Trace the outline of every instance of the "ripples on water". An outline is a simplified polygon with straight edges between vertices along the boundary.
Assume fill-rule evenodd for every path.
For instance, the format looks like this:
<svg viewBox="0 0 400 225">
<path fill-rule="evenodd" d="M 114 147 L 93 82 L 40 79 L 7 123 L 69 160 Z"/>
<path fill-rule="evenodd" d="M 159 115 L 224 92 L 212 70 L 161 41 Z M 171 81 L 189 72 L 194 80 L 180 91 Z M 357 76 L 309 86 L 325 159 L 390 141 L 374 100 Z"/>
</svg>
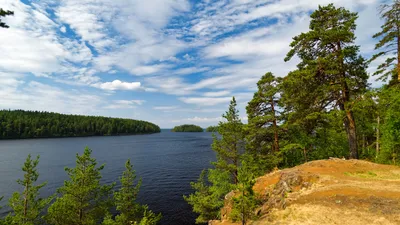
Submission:
<svg viewBox="0 0 400 225">
<path fill-rule="evenodd" d="M 22 140 L 0 141 L 0 196 L 4 195 L 8 199 L 14 190 L 22 190 L 16 183 L 17 179 L 22 177 L 21 167 L 26 157 L 30 153 L 35 157 L 38 153 L 41 157 L 39 164 L 40 182 L 48 181 L 47 185 L 42 190 L 42 195 L 49 195 L 55 192 L 57 188 L 63 185 L 63 181 L 68 178 L 63 167 L 74 167 L 76 153 L 81 154 L 85 146 L 89 146 L 93 151 L 93 155 L 97 160 L 99 164 L 105 163 L 106 167 L 102 172 L 103 177 L 102 182 L 109 184 L 118 180 L 124 169 L 125 161 L 130 158 L 138 177 L 142 177 L 143 181 L 138 200 L 146 204 L 155 212 L 160 212 L 164 215 L 160 225 L 186 225 L 193 224 L 196 216 L 192 213 L 189 205 L 184 201 L 182 196 L 191 193 L 190 182 L 197 180 L 202 169 L 209 167 L 209 162 L 215 160 L 215 156 L 210 147 L 212 139 L 211 133 L 175 133 L 165 129 L 161 133 L 148 135 L 123 136 L 111 137 L 95 137 L 75 138 Z M 4 207 L 0 213 L 3 217 L 8 211 Z M 5 205 L 7 200 L 3 200 L 0 205 Z M 119 182 L 116 187 L 119 188 Z"/>
</svg>

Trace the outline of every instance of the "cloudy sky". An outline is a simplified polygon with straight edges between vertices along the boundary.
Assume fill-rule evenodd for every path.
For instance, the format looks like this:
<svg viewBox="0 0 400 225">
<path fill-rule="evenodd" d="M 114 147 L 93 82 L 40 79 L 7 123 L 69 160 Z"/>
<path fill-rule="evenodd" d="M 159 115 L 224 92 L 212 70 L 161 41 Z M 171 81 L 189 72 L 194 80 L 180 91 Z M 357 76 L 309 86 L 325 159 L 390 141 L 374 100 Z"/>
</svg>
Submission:
<svg viewBox="0 0 400 225">
<path fill-rule="evenodd" d="M 227 107 L 232 95 L 237 98 L 241 115 L 245 121 L 245 106 L 252 96 L 259 78 L 269 70 L 278 76 L 285 76 L 287 72 L 295 68 L 296 60 L 287 63 L 283 61 L 292 37 L 308 29 L 309 15 L 319 4 L 323 5 L 331 2 L 358 12 L 357 44 L 361 45 L 362 54 L 366 57 L 372 55 L 375 41 L 370 37 L 378 31 L 381 23 L 377 13 L 378 0 L 150 0 L 0 0 L 0 8 L 14 11 L 16 15 L 5 19 L 10 29 L 0 29 L 0 108 L 11 109 L 41 110 L 72 114 L 97 115 L 139 119 L 153 122 L 166 129 L 185 122 L 205 126 L 216 124 Z M 372 77 L 369 82 L 375 86 L 380 86 Z M 375 69 L 371 64 L 370 71 Z"/>
</svg>

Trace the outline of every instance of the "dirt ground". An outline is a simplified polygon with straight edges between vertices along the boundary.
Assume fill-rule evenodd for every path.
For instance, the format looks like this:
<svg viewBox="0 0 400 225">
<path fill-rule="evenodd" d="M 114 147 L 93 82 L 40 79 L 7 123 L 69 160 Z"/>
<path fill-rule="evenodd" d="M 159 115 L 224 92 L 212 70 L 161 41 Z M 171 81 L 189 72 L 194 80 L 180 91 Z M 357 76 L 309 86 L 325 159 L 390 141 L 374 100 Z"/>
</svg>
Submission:
<svg viewBox="0 0 400 225">
<path fill-rule="evenodd" d="M 259 178 L 253 188 L 257 192 L 264 203 L 255 213 L 259 215 L 257 220 L 248 222 L 248 224 L 257 225 L 271 224 L 278 225 L 291 225 L 305 224 L 309 225 L 330 224 L 337 224 L 342 225 L 347 224 L 358 225 L 371 224 L 400 225 L 400 167 L 377 164 L 365 161 L 355 160 L 329 159 L 309 162 L 293 168 L 275 171 Z M 209 221 L 213 225 L 234 225 L 242 223 L 233 223 L 229 221 L 229 207 L 224 207 L 223 212 L 223 221 Z"/>
</svg>

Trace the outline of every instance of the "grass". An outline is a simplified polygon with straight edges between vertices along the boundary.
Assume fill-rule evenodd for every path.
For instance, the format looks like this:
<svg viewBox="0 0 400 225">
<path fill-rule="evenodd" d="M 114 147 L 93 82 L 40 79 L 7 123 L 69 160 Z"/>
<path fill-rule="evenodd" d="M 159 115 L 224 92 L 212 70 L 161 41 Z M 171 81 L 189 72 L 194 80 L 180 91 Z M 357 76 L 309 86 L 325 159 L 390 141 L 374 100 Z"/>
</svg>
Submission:
<svg viewBox="0 0 400 225">
<path fill-rule="evenodd" d="M 344 174 L 348 176 L 355 177 L 363 178 L 368 179 L 373 179 L 392 180 L 396 180 L 400 179 L 400 173 L 393 171 L 384 171 L 386 172 L 380 171 L 378 174 L 372 171 L 359 171 L 355 172 L 345 172 Z"/>
<path fill-rule="evenodd" d="M 371 171 L 360 171 L 358 172 L 353 172 L 355 173 L 348 172 L 343 173 L 348 176 L 364 178 L 378 178 L 378 175 L 375 173 Z"/>
</svg>

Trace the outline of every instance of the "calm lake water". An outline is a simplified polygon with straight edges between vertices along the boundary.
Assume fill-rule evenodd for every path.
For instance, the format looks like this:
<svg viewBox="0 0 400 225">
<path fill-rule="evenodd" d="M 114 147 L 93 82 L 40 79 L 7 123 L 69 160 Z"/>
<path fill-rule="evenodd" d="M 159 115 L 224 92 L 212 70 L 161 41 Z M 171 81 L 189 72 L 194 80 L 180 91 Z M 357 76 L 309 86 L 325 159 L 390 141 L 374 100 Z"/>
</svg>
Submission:
<svg viewBox="0 0 400 225">
<path fill-rule="evenodd" d="M 0 205 L 5 205 L 13 191 L 21 191 L 22 189 L 16 182 L 17 178 L 22 178 L 21 166 L 29 153 L 33 156 L 40 155 L 40 160 L 38 168 L 40 175 L 39 182 L 48 181 L 47 185 L 43 188 L 41 193 L 46 196 L 55 192 L 57 188 L 63 185 L 63 181 L 68 178 L 64 170 L 65 167 L 74 167 L 76 153 L 81 154 L 85 146 L 89 146 L 93 151 L 93 155 L 97 160 L 99 164 L 106 163 L 105 168 L 102 173 L 102 182 L 109 184 L 118 180 L 124 170 L 125 161 L 130 158 L 138 177 L 142 177 L 143 181 L 138 199 L 141 203 L 145 203 L 155 212 L 160 212 L 164 215 L 160 225 L 184 225 L 193 224 L 196 216 L 192 213 L 189 205 L 184 201 L 182 196 L 191 193 L 190 182 L 197 180 L 202 169 L 209 167 L 209 162 L 215 160 L 215 154 L 211 149 L 212 137 L 211 133 L 175 133 L 163 129 L 159 134 L 126 136 L 46 139 L 12 140 L 0 141 L 0 195 L 5 197 Z M 0 215 L 6 214 L 8 210 L 4 208 L 0 211 Z M 119 188 L 119 181 L 116 186 Z"/>
</svg>

